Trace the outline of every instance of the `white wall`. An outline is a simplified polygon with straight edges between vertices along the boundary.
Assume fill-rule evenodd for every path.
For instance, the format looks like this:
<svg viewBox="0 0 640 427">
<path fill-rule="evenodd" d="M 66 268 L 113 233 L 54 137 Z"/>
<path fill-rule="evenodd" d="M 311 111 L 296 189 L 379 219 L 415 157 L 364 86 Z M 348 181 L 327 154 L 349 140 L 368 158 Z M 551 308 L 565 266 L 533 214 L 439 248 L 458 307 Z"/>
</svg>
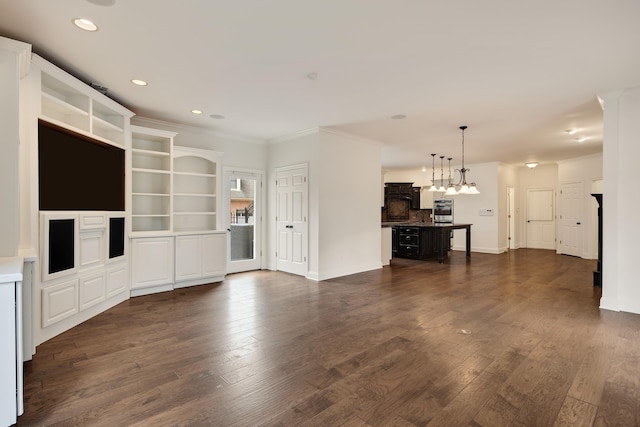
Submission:
<svg viewBox="0 0 640 427">
<path fill-rule="evenodd" d="M 499 201 L 498 190 L 499 186 L 497 162 L 479 164 L 465 165 L 471 171 L 467 173 L 467 181 L 476 183 L 480 194 L 472 195 L 462 195 L 450 196 L 454 201 L 454 223 L 471 223 L 471 243 L 472 251 L 498 254 L 501 250 L 499 240 Z M 455 231 L 453 245 L 453 250 L 466 250 L 465 231 Z M 480 210 L 492 209 L 494 215 L 488 216 L 480 215 Z"/>
<path fill-rule="evenodd" d="M 174 144 L 177 145 L 211 150 L 223 153 L 223 166 L 260 170 L 267 170 L 267 150 L 268 146 L 265 141 L 255 140 L 221 134 L 207 129 L 181 125 L 135 116 L 131 120 L 131 124 L 175 132 L 178 134 L 174 139 Z"/>
<path fill-rule="evenodd" d="M 599 154 L 573 159 L 558 162 L 558 187 L 560 190 L 563 184 L 578 182 L 582 184 L 583 190 L 582 192 L 583 198 L 581 211 L 583 216 L 581 222 L 583 226 L 582 233 L 582 245 L 583 245 L 581 257 L 588 259 L 597 259 L 597 201 L 591 196 L 593 185 L 602 179 L 603 157 L 601 153 Z"/>
<path fill-rule="evenodd" d="M 637 265 L 638 261 L 637 245 L 640 240 L 640 229 L 637 225 L 637 217 L 640 210 L 640 199 L 637 195 L 636 181 L 632 178 L 638 175 L 638 159 L 640 159 L 640 145 L 637 141 L 637 125 L 640 121 L 640 87 L 600 95 L 604 108 L 603 186 L 603 261 L 602 272 L 603 276 L 601 308 L 612 310 L 640 313 L 640 290 Z"/>
<path fill-rule="evenodd" d="M 516 191 L 518 184 L 518 168 L 510 165 L 499 164 L 498 167 L 498 220 L 498 247 L 500 253 L 507 251 L 509 246 L 508 237 L 509 220 L 508 219 L 508 205 L 507 188 L 512 187 Z M 518 235 L 516 226 L 516 233 L 512 238 L 517 249 Z M 514 221 L 518 221 L 519 215 L 517 210 L 513 213 Z"/>
<path fill-rule="evenodd" d="M 369 142 L 346 134 L 320 130 L 320 165 L 319 242 L 320 246 L 318 280 L 322 280 L 368 270 L 380 268 L 381 238 L 379 199 L 379 185 L 381 166 L 381 151 L 380 144 Z"/>
<path fill-rule="evenodd" d="M 317 128 L 272 143 L 268 149 L 269 178 L 268 199 L 275 200 L 276 193 L 274 177 L 275 168 L 303 163 L 307 163 L 309 167 L 308 187 L 309 191 L 309 220 L 308 277 L 315 280 L 322 280 L 381 267 L 380 258 L 381 245 L 380 232 L 380 145 L 345 134 Z M 269 236 L 275 235 L 275 205 L 271 203 L 268 214 Z M 269 241 L 269 267 L 274 269 L 276 244 L 272 236 Z"/>
<path fill-rule="evenodd" d="M 276 168 L 306 163 L 308 168 L 308 271 L 318 272 L 319 268 L 319 243 L 318 238 L 319 220 L 318 216 L 319 184 L 319 171 L 320 167 L 319 158 L 319 129 L 315 129 L 273 142 L 269 145 L 267 153 L 268 161 L 267 200 L 276 201 L 275 170 Z M 276 270 L 276 260 L 275 255 L 277 246 L 276 241 L 276 207 L 275 203 L 269 202 L 266 222 L 268 246 L 266 253 L 268 269 Z"/>
<path fill-rule="evenodd" d="M 0 220 L 0 257 L 9 257 L 17 255 L 20 238 L 20 222 L 19 218 L 20 194 L 19 170 L 20 124 L 19 120 L 20 102 L 20 79 L 27 70 L 22 58 L 30 52 L 30 46 L 26 44 L 12 40 L 0 38 L 0 100 L 0 163 Z"/>
</svg>

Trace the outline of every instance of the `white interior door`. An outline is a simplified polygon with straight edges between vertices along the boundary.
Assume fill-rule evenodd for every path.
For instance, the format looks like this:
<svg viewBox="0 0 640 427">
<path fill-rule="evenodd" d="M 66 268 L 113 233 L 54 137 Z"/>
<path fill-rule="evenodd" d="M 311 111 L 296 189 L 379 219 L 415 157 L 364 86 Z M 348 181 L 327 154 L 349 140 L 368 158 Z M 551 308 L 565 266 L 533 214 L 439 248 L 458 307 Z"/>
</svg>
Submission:
<svg viewBox="0 0 640 427">
<path fill-rule="evenodd" d="M 225 206 L 227 230 L 229 231 L 227 272 L 231 273 L 261 269 L 261 254 L 262 190 L 262 174 L 257 172 L 243 171 L 237 171 L 225 169 Z"/>
<path fill-rule="evenodd" d="M 540 189 L 527 189 L 527 225 L 526 229 L 527 235 L 527 248 L 551 249 L 555 249 L 555 225 L 554 214 L 553 189 L 549 188 L 544 188 Z"/>
<path fill-rule="evenodd" d="M 277 270 L 285 271 L 291 273 L 306 276 L 307 272 L 307 244 L 308 238 L 307 215 L 308 204 L 307 189 L 307 165 L 300 165 L 293 167 L 276 169 L 276 176 L 277 198 L 276 205 L 276 224 L 277 241 L 276 266 Z"/>
<path fill-rule="evenodd" d="M 583 205 L 583 194 L 582 189 L 584 185 L 580 182 L 566 183 L 561 185 L 560 203 L 559 210 L 559 242 L 560 252 L 564 254 L 582 257 L 582 238 L 583 232 L 581 209 Z"/>
</svg>

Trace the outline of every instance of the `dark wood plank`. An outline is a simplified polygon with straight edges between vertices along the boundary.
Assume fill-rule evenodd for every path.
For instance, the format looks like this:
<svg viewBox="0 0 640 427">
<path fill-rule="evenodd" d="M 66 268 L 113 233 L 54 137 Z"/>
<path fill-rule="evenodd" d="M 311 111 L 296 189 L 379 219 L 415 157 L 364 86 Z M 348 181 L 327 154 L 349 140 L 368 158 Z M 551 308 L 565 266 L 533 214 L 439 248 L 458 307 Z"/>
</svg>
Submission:
<svg viewBox="0 0 640 427">
<path fill-rule="evenodd" d="M 599 311 L 599 292 L 593 292 L 592 277 L 595 261 L 557 255 L 552 251 L 521 249 L 500 255 L 474 254 L 470 260 L 461 252 L 453 252 L 444 262 L 395 259 L 385 268 L 317 283 L 286 273 L 259 271 L 229 275 L 224 282 L 133 298 L 40 345 L 25 371 L 25 412 L 17 425 L 112 425 L 337 426 L 401 426 L 450 425 L 489 426 L 572 425 L 637 425 L 640 390 L 640 315 Z"/>
</svg>

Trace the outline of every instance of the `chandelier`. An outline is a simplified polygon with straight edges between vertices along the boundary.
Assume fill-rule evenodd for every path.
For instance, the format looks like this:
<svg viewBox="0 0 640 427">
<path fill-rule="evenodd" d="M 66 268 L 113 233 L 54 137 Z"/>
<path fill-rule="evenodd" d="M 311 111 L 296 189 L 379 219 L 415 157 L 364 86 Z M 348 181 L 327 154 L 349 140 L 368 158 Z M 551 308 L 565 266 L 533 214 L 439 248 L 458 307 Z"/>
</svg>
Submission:
<svg viewBox="0 0 640 427">
<path fill-rule="evenodd" d="M 470 171 L 470 169 L 466 169 L 464 165 L 464 132 L 467 128 L 467 126 L 460 126 L 462 133 L 462 165 L 461 169 L 456 169 L 456 171 L 460 173 L 460 182 L 455 186 L 460 188 L 459 189 L 456 194 L 478 194 L 480 193 L 477 189 L 475 182 L 470 183 L 468 184 L 466 180 L 466 173 Z"/>
<path fill-rule="evenodd" d="M 446 188 L 444 186 L 444 179 L 443 160 L 445 156 L 440 156 L 441 162 L 441 174 L 440 187 L 436 187 L 435 182 L 435 158 L 436 154 L 431 154 L 432 158 L 432 185 L 428 190 L 432 192 L 442 192 L 447 195 L 468 194 L 478 194 L 480 193 L 477 188 L 475 182 L 467 183 L 467 173 L 471 169 L 465 168 L 464 161 L 464 132 L 468 127 L 463 125 L 459 127 L 462 133 L 462 159 L 461 168 L 454 170 L 460 174 L 460 178 L 458 182 L 454 184 L 451 177 L 451 157 L 447 158 L 449 165 L 449 171 L 448 184 Z"/>
</svg>

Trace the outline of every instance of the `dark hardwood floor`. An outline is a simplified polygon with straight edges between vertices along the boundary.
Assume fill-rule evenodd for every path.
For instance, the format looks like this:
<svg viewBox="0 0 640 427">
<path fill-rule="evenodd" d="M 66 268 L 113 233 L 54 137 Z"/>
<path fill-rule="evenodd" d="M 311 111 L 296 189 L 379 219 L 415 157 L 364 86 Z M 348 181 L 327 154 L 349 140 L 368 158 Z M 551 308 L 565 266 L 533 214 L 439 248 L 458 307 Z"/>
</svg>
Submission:
<svg viewBox="0 0 640 427">
<path fill-rule="evenodd" d="M 25 376 L 25 412 L 17 425 L 187 426 L 422 426 L 426 425 L 475 426 L 635 426 L 639 424 L 638 409 L 640 397 L 640 315 L 599 311 L 599 291 L 591 285 L 595 262 L 556 254 L 552 251 L 521 249 L 502 255 L 473 254 L 470 260 L 457 251 L 444 263 L 395 259 L 390 267 L 318 283 L 285 273 L 262 271 L 229 275 L 225 282 L 134 298 L 39 346 Z"/>
</svg>

